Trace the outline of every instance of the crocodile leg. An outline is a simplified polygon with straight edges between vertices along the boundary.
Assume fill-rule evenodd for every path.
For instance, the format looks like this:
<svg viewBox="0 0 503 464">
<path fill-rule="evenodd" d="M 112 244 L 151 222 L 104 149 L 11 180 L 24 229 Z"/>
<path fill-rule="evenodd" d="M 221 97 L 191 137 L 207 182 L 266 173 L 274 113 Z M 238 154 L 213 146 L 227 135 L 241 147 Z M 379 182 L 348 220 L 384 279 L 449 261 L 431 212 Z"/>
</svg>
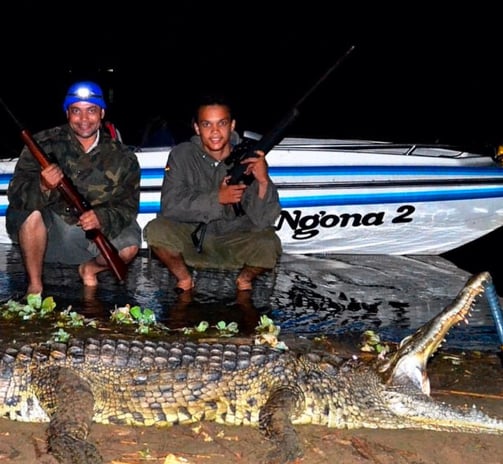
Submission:
<svg viewBox="0 0 503 464">
<path fill-rule="evenodd" d="M 303 451 L 296 431 L 292 423 L 290 418 L 297 409 L 298 411 L 299 400 L 303 400 L 301 393 L 292 388 L 283 387 L 272 392 L 264 406 L 261 408 L 259 420 L 259 429 L 274 443 L 274 448 L 268 453 L 267 460 L 268 463 L 282 464 L 287 463 L 303 455 Z"/>
<path fill-rule="evenodd" d="M 54 393 L 55 409 L 54 413 L 51 417 L 48 434 L 49 453 L 57 459 L 61 464 L 98 464 L 103 462 L 101 455 L 93 444 L 86 441 L 92 423 L 94 399 L 89 385 L 69 369 L 63 368 L 59 370 L 57 387 Z"/>
</svg>

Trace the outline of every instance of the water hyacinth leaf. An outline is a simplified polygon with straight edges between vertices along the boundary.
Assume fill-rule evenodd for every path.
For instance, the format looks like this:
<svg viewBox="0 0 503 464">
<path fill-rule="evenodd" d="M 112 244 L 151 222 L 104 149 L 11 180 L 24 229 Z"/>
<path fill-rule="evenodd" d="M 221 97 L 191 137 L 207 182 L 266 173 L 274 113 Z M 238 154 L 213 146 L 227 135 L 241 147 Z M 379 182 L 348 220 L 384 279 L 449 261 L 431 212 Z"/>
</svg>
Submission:
<svg viewBox="0 0 503 464">
<path fill-rule="evenodd" d="M 134 319 L 138 320 L 141 318 L 142 314 L 141 308 L 138 306 L 133 306 L 129 311 L 131 315 Z"/>
<path fill-rule="evenodd" d="M 48 314 L 53 312 L 57 305 L 56 304 L 53 297 L 51 296 L 47 296 L 49 297 L 44 298 L 41 304 L 40 309 L 41 316 L 44 316 Z"/>
<path fill-rule="evenodd" d="M 216 328 L 221 331 L 224 330 L 226 330 L 226 322 L 224 321 L 220 321 L 216 324 Z"/>
<path fill-rule="evenodd" d="M 38 309 L 41 307 L 42 301 L 42 297 L 40 293 L 36 294 L 28 294 L 27 297 L 27 303 L 30 307 Z"/>
<path fill-rule="evenodd" d="M 53 333 L 53 338 L 55 341 L 62 342 L 66 342 L 69 340 L 70 336 L 70 334 L 63 329 L 59 327 L 58 331 Z"/>
<path fill-rule="evenodd" d="M 210 324 L 206 321 L 201 321 L 196 327 L 196 331 L 199 332 L 204 332 L 208 329 L 209 325 Z"/>
<path fill-rule="evenodd" d="M 150 309 L 146 308 L 143 312 L 143 317 L 144 321 L 149 323 L 150 324 L 155 324 L 156 322 L 156 317 L 154 311 Z"/>
<path fill-rule="evenodd" d="M 227 330 L 231 332 L 236 333 L 239 331 L 238 326 L 239 325 L 235 322 L 230 322 L 227 326 Z"/>
</svg>

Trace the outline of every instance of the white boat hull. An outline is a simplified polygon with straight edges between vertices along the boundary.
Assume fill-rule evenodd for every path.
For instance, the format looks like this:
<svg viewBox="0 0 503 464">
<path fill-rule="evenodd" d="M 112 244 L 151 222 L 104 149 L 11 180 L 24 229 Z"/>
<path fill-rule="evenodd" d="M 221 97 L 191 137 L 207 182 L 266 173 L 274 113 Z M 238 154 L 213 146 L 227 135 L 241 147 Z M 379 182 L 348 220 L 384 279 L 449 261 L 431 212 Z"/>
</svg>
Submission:
<svg viewBox="0 0 503 464">
<path fill-rule="evenodd" d="M 266 155 L 272 177 L 279 189 L 282 212 L 276 225 L 285 253 L 296 254 L 327 253 L 404 255 L 409 254 L 438 255 L 478 239 L 503 225 L 503 170 L 490 157 L 464 151 L 432 146 L 399 145 L 379 142 L 303 139 L 286 139 Z M 139 223 L 143 227 L 155 217 L 160 205 L 160 189 L 169 149 L 137 151 L 142 171 Z M 0 162 L 0 243 L 10 242 L 5 230 L 6 188 L 15 164 L 14 160 Z"/>
</svg>

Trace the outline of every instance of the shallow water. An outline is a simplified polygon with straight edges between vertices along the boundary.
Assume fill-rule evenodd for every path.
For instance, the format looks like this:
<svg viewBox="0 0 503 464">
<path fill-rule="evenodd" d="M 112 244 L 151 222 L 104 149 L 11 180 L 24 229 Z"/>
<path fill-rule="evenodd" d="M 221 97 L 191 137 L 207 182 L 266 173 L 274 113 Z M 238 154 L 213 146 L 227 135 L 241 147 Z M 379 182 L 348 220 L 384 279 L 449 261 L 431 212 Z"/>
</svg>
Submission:
<svg viewBox="0 0 503 464">
<path fill-rule="evenodd" d="M 414 257 L 351 255 L 317 256 L 295 255 L 283 255 L 274 272 L 259 278 L 252 293 L 236 292 L 234 283 L 237 273 L 218 271 L 194 271 L 196 289 L 192 296 L 179 297 L 174 293 L 175 282 L 166 269 L 144 250 L 130 266 L 126 282 L 120 285 L 111 273 L 100 274 L 100 285 L 94 291 L 82 286 L 75 267 L 50 265 L 45 270 L 45 296 L 53 296 L 60 311 L 69 307 L 87 317 L 109 322 L 111 310 L 128 304 L 153 309 L 158 321 L 173 329 L 197 325 L 203 319 L 215 325 L 218 321 L 237 322 L 241 333 L 252 334 L 262 314 L 267 314 L 284 333 L 311 337 L 324 334 L 339 337 L 356 337 L 368 328 L 377 331 L 383 340 L 397 341 L 430 319 L 450 303 L 470 275 L 441 257 Z M 449 334 L 445 346 L 449 348 L 473 350 L 497 350 L 500 344 L 486 299 L 482 298 L 476 306 L 469 325 L 457 327 Z M 26 287 L 25 275 L 18 249 L 10 245 L 0 245 L 0 300 L 21 299 Z"/>
</svg>

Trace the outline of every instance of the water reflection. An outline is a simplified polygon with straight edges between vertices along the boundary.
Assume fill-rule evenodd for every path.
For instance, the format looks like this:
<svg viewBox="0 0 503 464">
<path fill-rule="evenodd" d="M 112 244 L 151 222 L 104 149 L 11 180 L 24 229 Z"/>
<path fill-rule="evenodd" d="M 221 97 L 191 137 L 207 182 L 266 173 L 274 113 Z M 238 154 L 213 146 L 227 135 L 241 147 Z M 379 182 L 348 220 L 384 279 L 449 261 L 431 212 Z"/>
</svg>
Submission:
<svg viewBox="0 0 503 464">
<path fill-rule="evenodd" d="M 386 339 L 397 341 L 433 317 L 449 303 L 463 286 L 469 275 L 447 261 L 437 257 L 404 257 L 353 255 L 319 256 L 283 255 L 273 273 L 259 277 L 253 292 L 236 292 L 234 283 L 238 273 L 218 271 L 194 271 L 196 286 L 195 292 L 178 297 L 174 291 L 175 281 L 166 269 L 144 251 L 130 266 L 126 282 L 120 285 L 110 272 L 99 275 L 100 285 L 94 289 L 82 286 L 76 268 L 64 266 L 47 266 L 44 274 L 45 295 L 53 296 L 60 310 L 70 307 L 89 318 L 108 321 L 112 310 L 127 304 L 153 310 L 158 320 L 172 329 L 195 326 L 204 319 L 214 326 L 218 321 L 237 322 L 242 335 L 253 333 L 261 315 L 266 314 L 281 326 L 282 333 L 311 336 L 323 334 L 345 337 L 371 329 L 378 331 Z M 447 338 L 447 346 L 453 348 L 495 350 L 499 344 L 493 321 L 485 299 L 481 299 L 468 326 L 456 328 Z M 0 245 L 0 301 L 21 298 L 26 287 L 24 271 L 18 249 L 10 245 Z"/>
</svg>

